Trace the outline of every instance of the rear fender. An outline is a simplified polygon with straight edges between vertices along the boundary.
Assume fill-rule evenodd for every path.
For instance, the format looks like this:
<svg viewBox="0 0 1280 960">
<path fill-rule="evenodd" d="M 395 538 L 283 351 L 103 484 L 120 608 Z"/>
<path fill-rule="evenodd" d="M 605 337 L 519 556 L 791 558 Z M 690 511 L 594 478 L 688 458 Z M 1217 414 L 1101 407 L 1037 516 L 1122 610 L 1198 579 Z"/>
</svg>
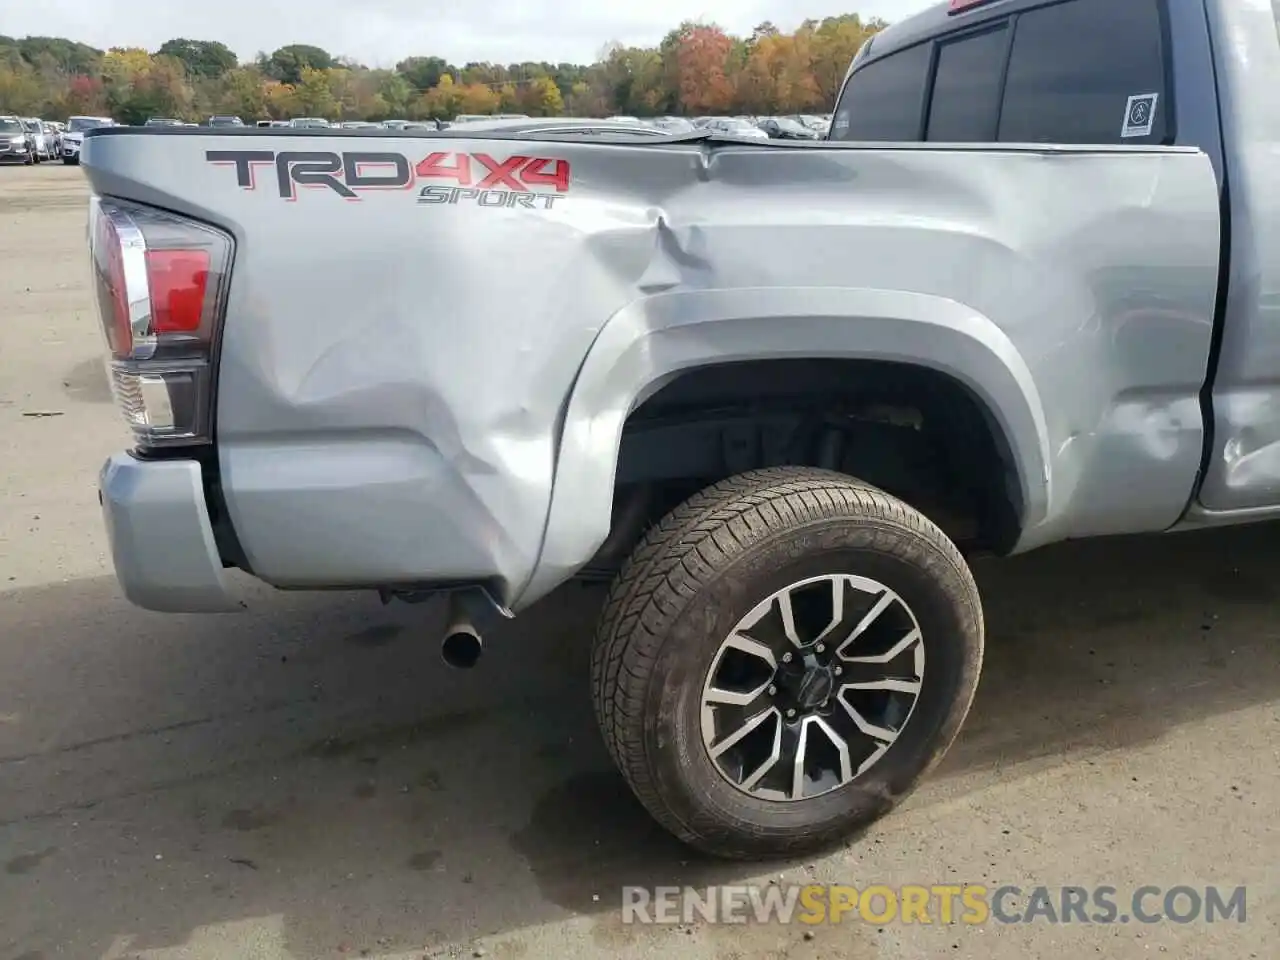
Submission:
<svg viewBox="0 0 1280 960">
<path fill-rule="evenodd" d="M 697 367 L 738 361 L 795 358 L 859 359 L 889 361 L 928 367 L 952 377 L 973 391 L 1002 435 L 1020 484 L 1023 530 L 1039 524 L 1051 511 L 1048 432 L 1040 399 L 1027 364 L 1004 332 L 985 316 L 956 301 L 919 293 L 862 288 L 772 288 L 668 292 L 636 300 L 610 318 L 593 343 L 575 382 L 565 414 L 546 529 L 533 574 L 517 595 L 514 606 L 525 607 L 563 582 L 592 557 L 608 535 L 612 517 L 615 471 L 627 414 L 675 375 Z"/>
</svg>

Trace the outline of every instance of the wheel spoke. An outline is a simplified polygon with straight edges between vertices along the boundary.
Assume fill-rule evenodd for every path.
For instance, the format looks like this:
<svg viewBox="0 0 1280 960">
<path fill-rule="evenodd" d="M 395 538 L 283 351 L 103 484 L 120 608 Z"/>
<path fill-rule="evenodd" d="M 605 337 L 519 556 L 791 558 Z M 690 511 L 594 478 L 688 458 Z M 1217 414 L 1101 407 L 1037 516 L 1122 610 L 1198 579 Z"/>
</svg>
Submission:
<svg viewBox="0 0 1280 960">
<path fill-rule="evenodd" d="M 886 589 L 880 597 L 854 628 L 850 634 L 840 645 L 837 650 L 838 656 L 845 656 L 845 651 L 861 636 L 897 601 L 897 596 Z"/>
<path fill-rule="evenodd" d="M 887 664 L 900 656 L 914 644 L 918 643 L 923 639 L 917 627 L 909 632 L 898 641 L 886 653 L 860 656 L 846 656 L 843 651 L 848 647 L 848 642 L 842 646 L 838 652 L 842 659 L 851 663 Z M 849 638 L 851 642 L 855 638 Z"/>
<path fill-rule="evenodd" d="M 798 647 L 803 643 L 797 632 L 790 592 L 784 592 L 777 597 L 778 608 L 782 623 L 783 631 L 786 638 L 792 645 Z"/>
<path fill-rule="evenodd" d="M 770 718 L 780 716 L 776 708 L 767 708 L 745 720 L 737 729 L 709 748 L 713 759 L 718 758 L 740 742 Z"/>
<path fill-rule="evenodd" d="M 765 644 L 748 636 L 738 633 L 734 633 L 727 638 L 723 646 L 721 656 L 723 656 L 723 650 L 728 649 L 737 650 L 747 655 L 764 661 L 771 667 L 776 668 L 777 662 L 772 650 Z"/>
<path fill-rule="evenodd" d="M 727 638 L 717 656 L 716 662 L 711 671 L 711 680 L 704 694 L 704 702 L 717 705 L 746 706 L 756 700 L 768 687 L 778 664 L 772 652 L 765 644 L 746 636 L 734 633 Z M 738 671 L 738 687 L 722 686 L 722 674 L 731 672 L 724 669 L 727 654 L 732 652 L 760 662 L 760 669 L 756 672 L 757 682 L 743 690 L 742 671 Z"/>
<path fill-rule="evenodd" d="M 831 603 L 832 609 L 832 618 L 829 624 L 816 636 L 816 641 L 826 641 L 840 626 L 844 616 L 844 600 L 847 587 L 846 580 L 840 577 L 834 577 L 830 580 L 832 591 Z"/>
<path fill-rule="evenodd" d="M 790 794 L 790 799 L 795 800 L 803 799 L 805 782 L 805 763 L 808 745 L 809 721 L 805 720 L 800 727 L 795 753 L 792 762 L 792 782 Z"/>
<path fill-rule="evenodd" d="M 895 731 L 875 725 L 866 719 L 858 709 L 850 705 L 843 689 L 838 695 L 838 700 L 859 731 L 886 746 L 894 741 L 897 736 Z"/>
<path fill-rule="evenodd" d="M 883 679 L 848 683 L 844 685 L 844 689 L 873 690 L 879 690 L 914 694 L 919 692 L 921 685 L 919 680 L 912 679 L 882 678 Z"/>
<path fill-rule="evenodd" d="M 775 732 L 771 751 L 762 763 L 748 776 L 741 783 L 742 789 L 753 790 L 761 781 L 767 775 L 777 766 L 782 756 L 782 738 L 783 724 L 779 721 L 775 726 Z"/>
</svg>

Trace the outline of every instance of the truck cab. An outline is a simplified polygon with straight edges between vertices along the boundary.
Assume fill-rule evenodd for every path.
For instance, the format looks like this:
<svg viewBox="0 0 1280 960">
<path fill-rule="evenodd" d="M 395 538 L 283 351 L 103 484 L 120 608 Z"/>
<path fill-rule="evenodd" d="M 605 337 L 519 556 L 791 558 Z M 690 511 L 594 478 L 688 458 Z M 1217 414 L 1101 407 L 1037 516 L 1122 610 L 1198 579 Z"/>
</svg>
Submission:
<svg viewBox="0 0 1280 960">
<path fill-rule="evenodd" d="M 829 139 L 850 142 L 1087 145 L 1116 147 L 1183 146 L 1203 151 L 1213 164 L 1220 191 L 1223 230 L 1222 271 L 1213 325 L 1213 346 L 1199 403 L 1208 433 L 1197 486 L 1179 526 L 1214 525 L 1280 516 L 1280 219 L 1280 104 L 1273 92 L 1280 87 L 1280 4 L 1221 0 L 952 0 L 890 27 L 867 42 L 852 63 L 835 110 Z"/>
</svg>

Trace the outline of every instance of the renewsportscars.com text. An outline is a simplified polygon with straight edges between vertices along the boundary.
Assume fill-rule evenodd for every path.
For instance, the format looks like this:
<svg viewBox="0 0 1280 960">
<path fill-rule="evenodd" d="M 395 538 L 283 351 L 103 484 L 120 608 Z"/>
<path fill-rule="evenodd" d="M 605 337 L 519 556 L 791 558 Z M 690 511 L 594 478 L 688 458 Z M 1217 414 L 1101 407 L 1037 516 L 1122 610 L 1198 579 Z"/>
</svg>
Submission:
<svg viewBox="0 0 1280 960">
<path fill-rule="evenodd" d="M 902 924 L 1126 924 L 1246 922 L 1246 888 L 1180 885 L 1165 887 L 1145 885 L 1123 892 L 1113 886 L 1016 886 L 954 885 L 854 886 L 813 884 L 785 886 L 728 885 L 705 887 L 624 887 L 622 891 L 622 922 L 648 924 L 735 923 L 798 923 L 810 925 L 861 922 L 875 925 Z"/>
</svg>

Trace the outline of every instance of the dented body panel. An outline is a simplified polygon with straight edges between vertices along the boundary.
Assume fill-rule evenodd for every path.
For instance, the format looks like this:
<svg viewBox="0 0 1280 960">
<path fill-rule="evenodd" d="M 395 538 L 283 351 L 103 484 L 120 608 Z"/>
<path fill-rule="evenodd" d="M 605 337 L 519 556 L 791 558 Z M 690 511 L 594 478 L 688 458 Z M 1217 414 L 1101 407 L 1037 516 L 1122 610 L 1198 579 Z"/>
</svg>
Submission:
<svg viewBox="0 0 1280 960">
<path fill-rule="evenodd" d="M 137 134 L 122 131 L 88 139 L 84 162 L 95 191 L 160 206 L 222 226 L 236 238 L 235 264 L 218 368 L 216 439 L 225 507 L 253 573 L 281 587 L 357 586 L 486 581 L 506 604 L 526 606 L 584 565 L 608 535 L 620 435 L 628 411 L 678 372 L 709 364 L 783 357 L 867 357 L 928 366 L 961 382 L 979 398 L 1003 440 L 1022 522 L 1018 550 L 1068 537 L 1165 529 L 1178 521 L 1192 496 L 1206 440 L 1199 402 L 1209 363 L 1220 252 L 1218 188 L 1207 156 L 1188 149 L 959 148 L 756 145 L 717 141 L 624 144 L 460 138 Z M 384 153 L 366 162 L 343 153 Z"/>
<path fill-rule="evenodd" d="M 1280 103 L 1274 94 L 1280 82 L 1280 1 L 1222 2 L 1207 4 L 1213 35 L 1221 39 L 1219 97 L 1224 141 L 1231 147 L 1225 153 L 1230 232 L 1220 327 L 1221 344 L 1212 378 L 1212 441 L 1198 502 L 1186 518 L 1189 525 L 1232 523 L 1280 515 Z"/>
</svg>

